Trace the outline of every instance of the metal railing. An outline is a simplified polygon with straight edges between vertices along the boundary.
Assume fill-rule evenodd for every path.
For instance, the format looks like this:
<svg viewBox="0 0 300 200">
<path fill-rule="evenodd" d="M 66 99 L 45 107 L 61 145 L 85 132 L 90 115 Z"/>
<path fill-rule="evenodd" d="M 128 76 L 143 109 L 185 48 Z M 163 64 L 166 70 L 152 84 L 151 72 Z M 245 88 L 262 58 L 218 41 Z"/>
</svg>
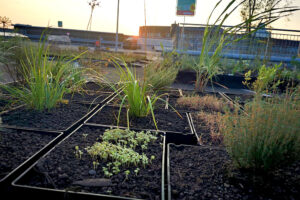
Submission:
<svg viewBox="0 0 300 200">
<path fill-rule="evenodd" d="M 293 59 L 300 61 L 299 57 L 300 55 L 300 30 L 296 30 L 274 29 L 265 28 L 257 31 L 257 32 L 247 36 L 243 39 L 235 43 L 231 43 L 223 48 L 222 52 L 222 56 L 227 58 L 238 59 L 249 59 L 251 60 L 256 59 L 267 60 L 271 62 L 282 62 L 289 63 Z M 173 38 L 173 40 L 176 41 L 176 48 L 182 52 L 195 55 L 200 54 L 202 46 L 203 35 L 206 25 L 200 24 L 194 24 L 180 23 L 179 25 L 178 32 L 174 35 L 178 37 Z M 234 40 L 241 37 L 245 36 L 247 30 L 243 30 L 229 36 L 229 40 Z M 221 30 L 226 28 L 230 28 L 232 26 L 222 26 Z M 211 53 L 215 50 L 212 48 Z"/>
</svg>

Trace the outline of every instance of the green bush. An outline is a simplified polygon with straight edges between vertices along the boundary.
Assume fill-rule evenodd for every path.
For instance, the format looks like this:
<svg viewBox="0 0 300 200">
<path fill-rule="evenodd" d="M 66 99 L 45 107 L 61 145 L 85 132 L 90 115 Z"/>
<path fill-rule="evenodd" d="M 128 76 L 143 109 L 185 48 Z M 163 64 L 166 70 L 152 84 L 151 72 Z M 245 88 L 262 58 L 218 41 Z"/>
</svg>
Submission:
<svg viewBox="0 0 300 200">
<path fill-rule="evenodd" d="M 48 48 L 45 48 L 45 41 L 40 41 L 37 48 L 29 48 L 25 50 L 26 59 L 21 61 L 21 66 L 23 78 L 23 85 L 13 86 L 1 85 L 13 98 L 22 103 L 25 103 L 28 108 L 37 110 L 41 111 L 45 109 L 50 109 L 54 107 L 61 101 L 64 94 L 69 92 L 78 87 L 84 83 L 82 76 L 83 70 L 79 68 L 76 69 L 72 64 L 73 61 L 79 57 L 66 61 L 67 60 L 62 60 L 54 61 L 53 59 L 49 61 L 48 58 Z"/>
<path fill-rule="evenodd" d="M 227 112 L 224 118 L 224 127 L 223 132 L 224 136 L 224 140 L 227 150 L 231 157 L 235 165 L 239 168 L 248 168 L 257 170 L 268 171 L 297 160 L 300 158 L 300 110 L 299 101 L 293 100 L 288 94 L 284 100 L 274 99 L 265 101 L 257 97 L 250 103 L 245 106 L 245 113 L 240 113 L 237 109 L 234 113 Z M 298 94 L 294 96 L 299 96 L 299 89 Z"/>
</svg>

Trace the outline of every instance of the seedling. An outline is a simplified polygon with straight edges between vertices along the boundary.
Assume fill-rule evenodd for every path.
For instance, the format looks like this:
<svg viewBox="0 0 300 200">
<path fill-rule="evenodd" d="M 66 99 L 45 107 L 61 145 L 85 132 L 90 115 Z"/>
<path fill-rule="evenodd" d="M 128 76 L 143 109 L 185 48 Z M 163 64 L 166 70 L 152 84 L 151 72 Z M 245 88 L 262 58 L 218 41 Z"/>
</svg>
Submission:
<svg viewBox="0 0 300 200">
<path fill-rule="evenodd" d="M 97 167 L 98 169 L 99 162 L 95 161 L 93 161 L 93 167 L 96 172 Z"/>
<path fill-rule="evenodd" d="M 75 152 L 74 152 L 77 159 L 81 159 L 83 153 L 79 148 L 79 146 L 75 146 Z"/>
<path fill-rule="evenodd" d="M 126 177 L 125 180 L 127 180 L 130 173 L 130 170 L 127 170 L 124 172 Z"/>
<path fill-rule="evenodd" d="M 141 169 L 137 168 L 134 170 L 136 176 L 137 176 L 140 170 Z"/>
</svg>

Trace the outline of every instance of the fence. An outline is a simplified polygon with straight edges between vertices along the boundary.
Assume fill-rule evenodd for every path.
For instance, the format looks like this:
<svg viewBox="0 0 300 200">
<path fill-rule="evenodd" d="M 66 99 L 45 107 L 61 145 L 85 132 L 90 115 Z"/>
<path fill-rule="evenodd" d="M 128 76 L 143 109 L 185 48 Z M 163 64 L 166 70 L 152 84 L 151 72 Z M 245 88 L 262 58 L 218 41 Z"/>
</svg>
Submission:
<svg viewBox="0 0 300 200">
<path fill-rule="evenodd" d="M 267 60 L 271 62 L 279 62 L 290 63 L 293 59 L 300 62 L 300 52 L 300 30 L 273 29 L 265 28 L 245 37 L 247 30 L 243 30 L 229 36 L 229 39 L 232 40 L 243 37 L 245 38 L 235 43 L 231 43 L 223 48 L 222 53 L 223 57 L 232 59 L 236 59 L 255 60 L 253 59 Z M 185 52 L 189 54 L 197 55 L 201 53 L 203 35 L 206 25 L 200 24 L 194 24 L 180 23 L 176 33 L 173 36 L 174 46 L 181 52 Z M 221 26 L 221 31 L 232 26 Z M 213 47 L 211 54 L 214 50 L 214 49 Z"/>
</svg>

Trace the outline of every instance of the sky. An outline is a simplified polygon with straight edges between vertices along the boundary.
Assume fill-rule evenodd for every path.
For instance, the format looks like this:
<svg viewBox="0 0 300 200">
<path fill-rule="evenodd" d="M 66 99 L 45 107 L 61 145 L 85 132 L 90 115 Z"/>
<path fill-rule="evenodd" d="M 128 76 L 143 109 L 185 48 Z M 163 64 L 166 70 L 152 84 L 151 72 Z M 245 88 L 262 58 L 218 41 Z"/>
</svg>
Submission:
<svg viewBox="0 0 300 200">
<path fill-rule="evenodd" d="M 87 0 L 0 0 L 0 16 L 8 16 L 12 21 L 12 23 L 27 24 L 35 26 L 46 26 L 57 27 L 57 21 L 63 21 L 63 28 L 86 30 L 91 11 Z M 175 22 L 184 22 L 184 16 L 176 16 L 176 8 L 177 0 L 145 0 L 146 4 L 146 21 L 147 25 L 169 26 Z M 144 0 L 120 0 L 119 32 L 130 35 L 138 35 L 139 27 L 145 25 L 144 10 Z M 95 31 L 112 32 L 116 32 L 117 8 L 117 4 L 118 0 L 100 0 L 100 7 L 96 7 L 93 14 L 92 26 L 91 30 Z M 206 24 L 210 12 L 219 0 L 197 0 L 195 14 L 193 17 L 185 17 L 185 23 Z M 290 29 L 300 30 L 300 10 L 292 15 L 289 19 L 282 19 L 271 25 L 275 28 Z M 237 10 L 225 23 L 225 25 L 234 25 L 240 22 L 241 18 Z M 220 8 L 221 10 L 230 0 L 224 0 Z M 300 0 L 294 0 L 293 5 L 300 6 Z"/>
</svg>

